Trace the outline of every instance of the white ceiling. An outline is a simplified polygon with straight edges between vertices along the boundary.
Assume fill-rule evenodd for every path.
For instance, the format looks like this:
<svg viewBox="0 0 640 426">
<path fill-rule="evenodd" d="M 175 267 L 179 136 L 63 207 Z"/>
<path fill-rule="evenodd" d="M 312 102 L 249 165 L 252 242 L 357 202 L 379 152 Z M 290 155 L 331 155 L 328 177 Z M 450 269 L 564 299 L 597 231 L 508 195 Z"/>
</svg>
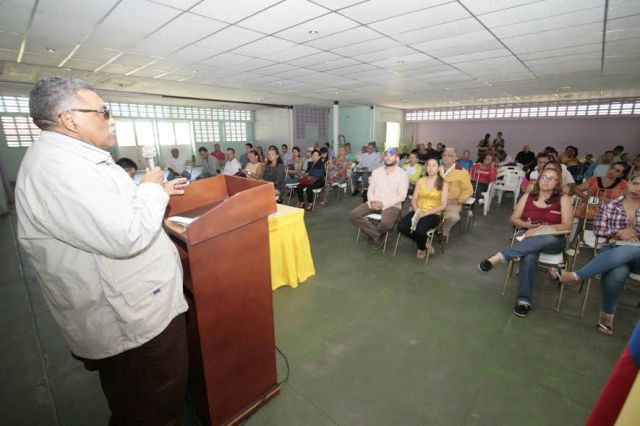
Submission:
<svg viewBox="0 0 640 426">
<path fill-rule="evenodd" d="M 79 76 L 103 89 L 259 103 L 329 105 L 334 99 L 346 104 L 372 104 L 403 108 L 640 95 L 640 0 L 250 0 L 241 1 L 193 0 L 0 0 L 0 81 L 29 83 L 53 73 Z"/>
</svg>

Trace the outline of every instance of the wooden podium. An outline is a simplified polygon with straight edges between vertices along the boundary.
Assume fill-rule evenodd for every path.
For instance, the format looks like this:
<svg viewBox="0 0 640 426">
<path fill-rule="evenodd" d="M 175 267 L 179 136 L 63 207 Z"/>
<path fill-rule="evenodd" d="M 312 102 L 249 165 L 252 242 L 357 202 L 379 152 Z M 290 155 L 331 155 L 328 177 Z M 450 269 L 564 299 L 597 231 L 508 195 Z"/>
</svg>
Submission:
<svg viewBox="0 0 640 426">
<path fill-rule="evenodd" d="M 191 183 L 186 189 L 184 196 L 172 196 L 165 217 L 180 216 L 196 218 L 189 226 L 181 226 L 165 218 L 165 227 L 180 252 L 184 273 L 185 295 L 189 304 L 187 319 L 190 365 L 188 397 L 198 416 L 205 424 L 220 425 L 237 424 L 279 393 L 280 388 L 277 384 L 270 267 L 268 215 L 276 211 L 273 184 L 238 177 L 218 176 Z"/>
</svg>

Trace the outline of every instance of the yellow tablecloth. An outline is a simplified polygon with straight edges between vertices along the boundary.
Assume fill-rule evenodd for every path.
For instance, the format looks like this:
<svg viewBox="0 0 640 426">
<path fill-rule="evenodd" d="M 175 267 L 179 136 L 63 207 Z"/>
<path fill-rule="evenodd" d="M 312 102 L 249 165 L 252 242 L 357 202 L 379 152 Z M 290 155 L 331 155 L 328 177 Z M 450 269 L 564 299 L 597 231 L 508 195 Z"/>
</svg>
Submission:
<svg viewBox="0 0 640 426">
<path fill-rule="evenodd" d="M 304 220 L 304 210 L 284 205 L 277 204 L 278 211 L 269 216 L 269 229 L 271 276 L 273 290 L 285 285 L 295 288 L 309 277 L 315 275 L 315 270 L 311 253 L 309 241 Z"/>
</svg>

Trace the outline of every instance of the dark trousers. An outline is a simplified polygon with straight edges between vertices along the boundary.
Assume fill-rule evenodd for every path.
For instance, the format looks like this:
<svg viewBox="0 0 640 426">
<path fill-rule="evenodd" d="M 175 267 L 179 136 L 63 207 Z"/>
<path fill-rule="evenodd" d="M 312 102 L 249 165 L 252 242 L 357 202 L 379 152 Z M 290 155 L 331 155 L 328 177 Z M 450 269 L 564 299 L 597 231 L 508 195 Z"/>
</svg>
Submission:
<svg viewBox="0 0 640 426">
<path fill-rule="evenodd" d="M 412 210 L 401 219 L 398 225 L 398 231 L 405 236 L 414 240 L 417 244 L 419 250 L 426 250 L 427 234 L 428 231 L 438 226 L 440 220 L 440 216 L 436 214 L 432 214 L 422 217 L 418 222 L 415 230 L 411 231 L 411 221 L 414 213 Z"/>
<path fill-rule="evenodd" d="M 474 182 L 475 186 L 474 198 L 477 200 L 483 199 L 482 193 L 487 191 L 488 189 L 488 184 L 477 182 L 479 183 Z"/>
<path fill-rule="evenodd" d="M 400 209 L 393 207 L 389 207 L 381 211 L 372 209 L 365 203 L 363 203 L 350 212 L 350 221 L 354 224 L 361 228 L 364 233 L 374 240 L 378 240 L 386 233 L 392 229 L 400 213 Z M 375 224 L 364 217 L 372 213 L 380 213 L 382 217 L 381 221 Z"/>
<path fill-rule="evenodd" d="M 185 401 L 188 375 L 188 354 L 185 313 L 174 318 L 163 332 L 141 346 L 104 359 L 94 360 L 79 358 L 88 370 L 99 372 L 102 388 L 111 411 L 110 426 L 180 426 Z"/>
<path fill-rule="evenodd" d="M 314 202 L 314 194 L 312 190 L 324 187 L 325 183 L 325 178 L 318 178 L 310 185 L 303 185 L 299 184 L 296 190 L 298 197 L 299 202 L 304 202 L 303 192 L 306 188 L 307 198 L 307 202 L 310 204 Z"/>
</svg>

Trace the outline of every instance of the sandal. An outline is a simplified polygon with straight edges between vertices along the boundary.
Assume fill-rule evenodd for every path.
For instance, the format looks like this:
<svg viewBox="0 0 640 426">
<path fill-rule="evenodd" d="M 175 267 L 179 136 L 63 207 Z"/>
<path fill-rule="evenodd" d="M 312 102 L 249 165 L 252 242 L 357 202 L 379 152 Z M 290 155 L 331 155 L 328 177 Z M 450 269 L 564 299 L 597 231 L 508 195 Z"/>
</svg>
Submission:
<svg viewBox="0 0 640 426">
<path fill-rule="evenodd" d="M 434 247 L 432 246 L 428 246 L 427 249 L 428 250 L 430 255 L 435 255 L 436 251 Z"/>
<path fill-rule="evenodd" d="M 613 335 L 613 321 L 614 315 L 603 313 L 605 312 L 600 312 L 599 318 L 596 326 L 599 331 L 604 334 L 609 335 Z"/>
<path fill-rule="evenodd" d="M 313 208 L 313 203 L 311 203 L 307 205 L 306 208 L 307 211 L 311 211 Z"/>
<path fill-rule="evenodd" d="M 426 256 L 426 251 L 422 250 L 418 250 L 416 256 L 417 259 L 424 259 Z"/>
<path fill-rule="evenodd" d="M 304 209 L 305 207 L 305 203 L 303 202 L 299 202 L 297 206 L 299 208 L 300 208 Z"/>
<path fill-rule="evenodd" d="M 580 281 L 579 277 L 574 273 L 572 272 L 568 272 L 569 274 L 573 274 L 573 280 L 563 282 L 561 278 L 562 276 L 566 271 L 562 269 L 558 266 L 554 267 L 550 267 L 549 270 L 549 274 L 552 280 L 556 281 L 559 284 L 563 283 L 566 284 L 570 285 Z"/>
</svg>

